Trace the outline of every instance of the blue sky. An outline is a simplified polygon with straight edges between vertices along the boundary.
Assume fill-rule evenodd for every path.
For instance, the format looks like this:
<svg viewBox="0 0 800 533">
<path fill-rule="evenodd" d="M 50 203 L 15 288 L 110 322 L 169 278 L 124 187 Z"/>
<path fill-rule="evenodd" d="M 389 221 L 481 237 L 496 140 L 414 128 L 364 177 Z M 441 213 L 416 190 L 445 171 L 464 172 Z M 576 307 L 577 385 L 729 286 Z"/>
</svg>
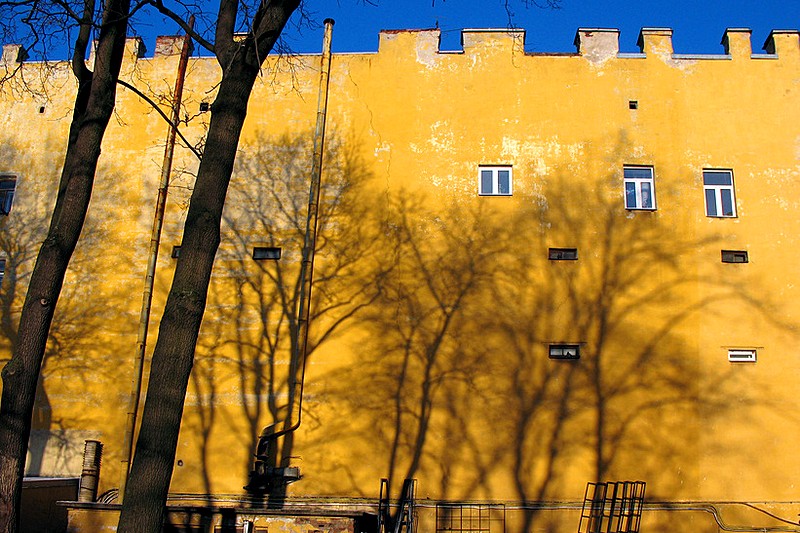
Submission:
<svg viewBox="0 0 800 533">
<path fill-rule="evenodd" d="M 526 30 L 526 50 L 538 52 L 574 52 L 573 40 L 578 27 L 608 27 L 621 29 L 620 45 L 623 52 L 637 52 L 636 41 L 641 27 L 670 27 L 674 29 L 673 40 L 675 53 L 722 53 L 721 38 L 726 27 L 746 27 L 753 30 L 752 41 L 754 52 L 759 52 L 771 29 L 797 29 L 800 25 L 800 0 L 694 0 L 638 1 L 600 0 L 563 0 L 561 9 L 525 8 L 520 0 L 513 0 L 514 4 L 514 25 Z M 375 51 L 378 43 L 378 32 L 382 29 L 415 29 L 439 26 L 442 30 L 443 49 L 458 49 L 461 28 L 508 27 L 508 18 L 501 0 L 436 0 L 434 5 L 431 0 L 379 0 L 376 7 L 362 0 L 307 0 L 307 6 L 319 23 L 328 16 L 336 20 L 333 44 L 334 52 Z M 321 30 L 304 29 L 300 34 L 294 29 L 286 33 L 286 43 L 296 52 L 319 52 L 321 45 Z"/>
</svg>

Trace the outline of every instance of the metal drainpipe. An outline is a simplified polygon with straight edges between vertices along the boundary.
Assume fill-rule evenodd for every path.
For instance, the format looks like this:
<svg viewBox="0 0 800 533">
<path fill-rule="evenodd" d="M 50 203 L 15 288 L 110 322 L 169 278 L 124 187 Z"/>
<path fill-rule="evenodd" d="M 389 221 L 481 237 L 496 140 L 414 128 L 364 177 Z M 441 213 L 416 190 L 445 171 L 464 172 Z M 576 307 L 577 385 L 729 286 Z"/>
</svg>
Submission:
<svg viewBox="0 0 800 533">
<path fill-rule="evenodd" d="M 154 279 L 172 165 L 177 126 L 179 118 L 185 76 L 189 57 L 192 47 L 191 37 L 187 32 L 182 46 L 172 104 L 171 125 L 168 131 L 151 237 L 140 319 L 135 362 L 127 419 L 118 500 L 119 504 L 123 502 L 129 472 L 133 455 L 133 442 L 140 399 L 147 337 L 151 307 Z M 191 16 L 188 23 L 190 30 L 194 24 L 194 16 Z"/>
<path fill-rule="evenodd" d="M 309 311 L 313 278 L 313 269 L 316 241 L 321 178 L 328 98 L 329 80 L 331 65 L 331 45 L 334 20 L 328 17 L 324 22 L 325 29 L 323 41 L 317 114 L 314 138 L 313 157 L 306 229 L 304 240 L 300 277 L 301 281 L 297 317 L 297 340 L 289 371 L 289 410 L 281 431 L 273 432 L 273 426 L 265 428 L 260 435 L 256 450 L 257 457 L 261 449 L 265 447 L 265 442 L 274 440 L 296 430 L 301 424 L 304 381 L 308 344 Z M 297 419 L 293 422 L 295 398 L 297 406 Z"/>
</svg>

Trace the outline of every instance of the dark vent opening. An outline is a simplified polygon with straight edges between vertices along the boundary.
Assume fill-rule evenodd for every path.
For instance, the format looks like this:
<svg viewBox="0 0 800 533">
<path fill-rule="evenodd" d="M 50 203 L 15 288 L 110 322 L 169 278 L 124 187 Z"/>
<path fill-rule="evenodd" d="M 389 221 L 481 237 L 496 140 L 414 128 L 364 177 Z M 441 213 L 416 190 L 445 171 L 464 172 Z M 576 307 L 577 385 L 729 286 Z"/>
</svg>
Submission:
<svg viewBox="0 0 800 533">
<path fill-rule="evenodd" d="M 721 250 L 721 259 L 723 263 L 748 263 L 749 261 L 748 252 L 741 250 Z"/>
<path fill-rule="evenodd" d="M 281 247 L 254 247 L 252 256 L 254 260 L 277 260 L 281 258 Z"/>
<path fill-rule="evenodd" d="M 548 260 L 578 260 L 578 255 L 577 248 L 549 248 L 548 255 Z"/>
</svg>

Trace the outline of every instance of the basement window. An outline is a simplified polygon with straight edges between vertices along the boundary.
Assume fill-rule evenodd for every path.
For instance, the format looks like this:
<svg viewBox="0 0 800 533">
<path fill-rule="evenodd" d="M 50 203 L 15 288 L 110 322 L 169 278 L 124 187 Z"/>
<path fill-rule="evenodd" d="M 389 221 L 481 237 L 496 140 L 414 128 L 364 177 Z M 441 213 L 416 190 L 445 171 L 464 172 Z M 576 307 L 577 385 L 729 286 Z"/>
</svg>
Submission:
<svg viewBox="0 0 800 533">
<path fill-rule="evenodd" d="M 577 248 L 549 248 L 548 253 L 548 259 L 552 261 L 565 260 L 578 260 L 578 255 Z"/>
<path fill-rule="evenodd" d="M 176 259 L 180 256 L 180 254 L 181 246 L 173 246 L 171 254 L 171 258 Z"/>
<path fill-rule="evenodd" d="M 483 196 L 510 196 L 512 193 L 512 166 L 479 166 L 479 194 Z"/>
<path fill-rule="evenodd" d="M 721 250 L 721 259 L 723 263 L 748 263 L 749 261 L 748 252 L 743 250 Z"/>
<path fill-rule="evenodd" d="M 549 358 L 559 360 L 576 360 L 580 358 L 580 344 L 573 344 L 557 343 L 549 345 Z"/>
<path fill-rule="evenodd" d="M 252 256 L 254 260 L 279 260 L 281 257 L 281 251 L 282 251 L 280 247 L 254 247 L 253 251 Z"/>
<path fill-rule="evenodd" d="M 757 349 L 728 349 L 728 360 L 731 362 L 756 362 L 757 354 Z"/>
</svg>

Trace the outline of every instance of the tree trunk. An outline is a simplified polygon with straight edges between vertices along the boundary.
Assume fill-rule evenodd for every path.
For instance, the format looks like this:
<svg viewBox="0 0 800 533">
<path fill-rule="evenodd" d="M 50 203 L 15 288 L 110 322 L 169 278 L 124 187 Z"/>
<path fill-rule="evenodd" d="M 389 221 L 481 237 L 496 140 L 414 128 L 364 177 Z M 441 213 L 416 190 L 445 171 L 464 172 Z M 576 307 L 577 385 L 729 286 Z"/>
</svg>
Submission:
<svg viewBox="0 0 800 533">
<path fill-rule="evenodd" d="M 160 531 L 163 523 L 166 498 L 171 478 L 184 403 L 198 335 L 205 307 L 208 287 L 214 259 L 220 240 L 220 223 L 227 190 L 247 109 L 247 104 L 258 70 L 242 61 L 236 61 L 224 72 L 217 98 L 213 105 L 205 152 L 200 165 L 186 220 L 180 255 L 160 326 L 158 339 L 154 349 L 147 393 L 135 455 L 125 496 L 118 531 L 139 533 Z"/>
<path fill-rule="evenodd" d="M 239 41 L 234 35 L 239 7 L 238 0 L 221 0 L 217 19 L 215 51 L 223 71 L 217 98 L 214 103 L 203 157 L 200 164 L 186 219 L 180 254 L 160 325 L 158 337 L 154 350 L 140 429 L 118 528 L 121 533 L 156 533 L 162 530 L 167 499 L 186 394 L 200 327 L 205 308 L 210 277 L 220 238 L 220 222 L 251 92 L 261 65 L 301 0 L 267 0 L 260 2 L 252 20 L 252 36 Z"/>
<path fill-rule="evenodd" d="M 41 248 L 31 277 L 18 328 L 18 340 L 10 361 L 2 371 L 3 388 L 0 409 L 0 532 L 15 532 L 18 528 L 22 481 L 36 390 L 50 326 L 68 264 L 82 229 L 89 203 L 103 135 L 114 108 L 116 85 L 124 50 L 130 0 L 111 0 L 105 5 L 104 20 L 99 37 L 94 74 L 80 79 L 57 200 L 48 234 Z"/>
</svg>

